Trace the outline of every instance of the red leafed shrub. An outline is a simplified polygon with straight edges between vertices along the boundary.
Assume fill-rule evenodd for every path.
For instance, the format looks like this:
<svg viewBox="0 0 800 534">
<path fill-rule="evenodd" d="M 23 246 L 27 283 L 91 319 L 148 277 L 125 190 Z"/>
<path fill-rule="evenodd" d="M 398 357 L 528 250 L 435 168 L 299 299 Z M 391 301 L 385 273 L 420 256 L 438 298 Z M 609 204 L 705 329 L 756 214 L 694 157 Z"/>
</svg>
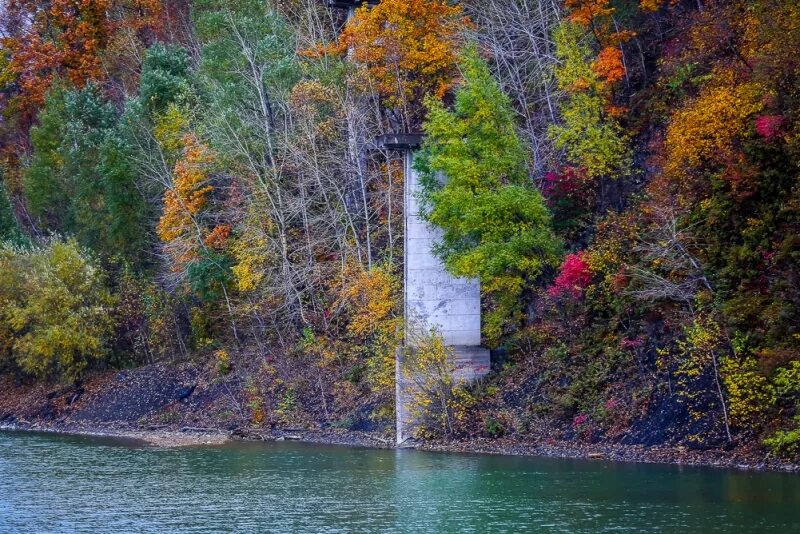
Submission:
<svg viewBox="0 0 800 534">
<path fill-rule="evenodd" d="M 589 415 L 584 413 L 582 413 L 575 416 L 573 420 L 573 428 L 579 429 L 587 424 L 590 420 Z"/>
<path fill-rule="evenodd" d="M 563 168 L 560 172 L 547 172 L 544 176 L 542 187 L 542 192 L 546 199 L 549 205 L 553 206 L 557 203 L 566 199 L 576 200 L 580 202 L 585 200 L 588 182 L 585 171 L 581 169 L 567 166 Z"/>
<path fill-rule="evenodd" d="M 755 120 L 755 129 L 759 136 L 767 140 L 771 140 L 780 135 L 784 121 L 783 117 L 778 115 L 760 115 Z"/>
<path fill-rule="evenodd" d="M 565 295 L 575 298 L 579 297 L 584 289 L 590 284 L 592 275 L 589 266 L 585 260 L 585 252 L 581 252 L 571 254 L 566 257 L 561 267 L 560 273 L 548 289 L 548 294 L 552 297 L 559 297 Z"/>
</svg>

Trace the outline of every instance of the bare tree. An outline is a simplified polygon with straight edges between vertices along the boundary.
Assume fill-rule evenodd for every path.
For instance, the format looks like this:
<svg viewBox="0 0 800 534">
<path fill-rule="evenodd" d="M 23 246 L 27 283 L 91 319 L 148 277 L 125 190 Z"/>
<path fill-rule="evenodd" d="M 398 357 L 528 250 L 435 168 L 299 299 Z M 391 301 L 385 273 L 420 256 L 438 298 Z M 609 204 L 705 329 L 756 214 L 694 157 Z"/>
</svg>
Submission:
<svg viewBox="0 0 800 534">
<path fill-rule="evenodd" d="M 539 175 L 555 157 L 555 151 L 547 136 L 548 125 L 556 120 L 560 96 L 553 70 L 556 60 L 552 34 L 561 17 L 559 2 L 552 0 L 466 0 L 464 4 L 465 10 L 475 24 L 470 36 L 491 59 L 494 72 L 505 92 L 509 94 L 520 117 L 521 125 L 533 155 L 533 175 Z"/>
<path fill-rule="evenodd" d="M 630 268 L 635 287 L 629 293 L 640 299 L 648 301 L 666 300 L 678 302 L 687 308 L 693 321 L 697 319 L 696 301 L 699 292 L 706 291 L 713 295 L 714 289 L 695 251 L 701 249 L 691 232 L 691 226 L 681 224 L 681 217 L 673 207 L 656 205 L 652 218 L 655 227 L 634 249 L 641 254 L 644 266 Z M 717 351 L 712 349 L 708 351 L 716 393 L 721 407 L 724 426 L 728 441 L 732 439 L 731 435 L 727 403 L 723 392 L 719 361 Z M 735 356 L 734 347 L 723 327 L 719 331 L 724 340 L 728 351 Z"/>
<path fill-rule="evenodd" d="M 705 290 L 713 293 L 713 288 L 698 258 L 692 253 L 700 247 L 691 233 L 691 227 L 681 225 L 680 219 L 675 210 L 669 207 L 658 209 L 652 218 L 656 227 L 636 245 L 634 250 L 640 254 L 644 265 L 649 267 L 635 266 L 630 268 L 633 278 L 636 283 L 630 293 L 638 298 L 645 300 L 669 300 L 682 303 L 692 310 L 698 291 Z"/>
</svg>

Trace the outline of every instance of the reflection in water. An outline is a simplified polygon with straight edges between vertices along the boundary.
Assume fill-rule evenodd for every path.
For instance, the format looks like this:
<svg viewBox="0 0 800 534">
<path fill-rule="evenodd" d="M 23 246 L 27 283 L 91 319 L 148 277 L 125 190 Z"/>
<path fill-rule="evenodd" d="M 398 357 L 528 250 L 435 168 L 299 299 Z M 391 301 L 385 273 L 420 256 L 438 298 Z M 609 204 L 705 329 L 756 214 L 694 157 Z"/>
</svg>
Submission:
<svg viewBox="0 0 800 534">
<path fill-rule="evenodd" d="M 800 531 L 800 477 L 790 475 L 552 459 L 422 453 L 408 450 L 388 451 L 311 446 L 291 443 L 246 444 L 180 449 L 156 449 L 108 440 L 18 433 L 0 433 L 0 532 L 259 532 L 272 531 L 339 532 L 517 532 L 521 531 L 594 532 L 605 530 L 664 532 L 781 532 Z"/>
</svg>

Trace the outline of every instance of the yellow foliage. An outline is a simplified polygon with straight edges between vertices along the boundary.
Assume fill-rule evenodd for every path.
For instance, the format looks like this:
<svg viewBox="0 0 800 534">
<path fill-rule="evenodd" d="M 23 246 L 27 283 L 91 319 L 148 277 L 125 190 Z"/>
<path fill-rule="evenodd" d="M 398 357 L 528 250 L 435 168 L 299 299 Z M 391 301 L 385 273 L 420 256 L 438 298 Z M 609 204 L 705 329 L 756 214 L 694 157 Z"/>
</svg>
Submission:
<svg viewBox="0 0 800 534">
<path fill-rule="evenodd" d="M 162 241 L 169 243 L 179 239 L 195 236 L 199 239 L 205 239 L 195 221 L 197 214 L 206 206 L 208 195 L 214 188 L 208 184 L 210 167 L 214 161 L 211 151 L 192 134 L 187 134 L 182 137 L 183 155 L 174 167 L 173 187 L 165 191 L 163 212 L 157 228 L 157 232 Z M 191 254 L 184 251 L 177 263 L 182 263 L 188 260 Z"/>
<path fill-rule="evenodd" d="M 383 323 L 392 317 L 396 306 L 399 283 L 395 276 L 386 268 L 377 267 L 370 270 L 357 269 L 354 273 L 352 268 L 344 277 L 349 281 L 343 288 L 341 297 L 350 310 L 350 322 L 348 328 L 351 334 L 358 336 L 367 336 L 385 327 Z"/>
<path fill-rule="evenodd" d="M 384 391 L 394 388 L 395 366 L 395 352 L 402 339 L 402 317 L 397 312 L 399 298 L 400 282 L 388 267 L 375 267 L 369 270 L 365 270 L 359 266 L 347 268 L 343 276 L 344 283 L 340 291 L 340 304 L 345 306 L 349 313 L 348 333 L 355 344 L 368 347 L 367 368 L 369 381 L 374 389 Z"/>
<path fill-rule="evenodd" d="M 176 152 L 182 149 L 184 145 L 185 134 L 189 126 L 188 120 L 183 110 L 172 104 L 165 113 L 156 118 L 154 129 L 154 136 L 164 150 L 168 152 Z"/>
<path fill-rule="evenodd" d="M 757 423 L 764 410 L 768 406 L 771 399 L 768 379 L 759 373 L 758 364 L 755 358 L 749 357 L 740 362 L 732 358 L 725 358 L 721 360 L 721 374 L 728 394 L 729 410 L 731 422 L 740 427 Z"/>
<path fill-rule="evenodd" d="M 58 378 L 64 381 L 76 381 L 92 360 L 101 360 L 106 356 L 114 325 L 112 310 L 117 301 L 105 287 L 101 272 L 86 256 L 73 240 L 65 243 L 53 242 L 43 248 L 19 250 L 0 247 L 0 304 L 0 362 L 9 351 L 21 370 L 40 378 Z"/>
<path fill-rule="evenodd" d="M 401 370 L 408 386 L 405 393 L 409 398 L 409 410 L 417 426 L 417 435 L 455 434 L 459 430 L 475 400 L 471 393 L 453 378 L 456 370 L 455 356 L 451 348 L 446 345 L 442 336 L 434 331 L 416 338 L 413 349 L 406 349 Z"/>
<path fill-rule="evenodd" d="M 628 214 L 618 214 L 610 213 L 598 224 L 597 237 L 585 256 L 585 260 L 593 273 L 601 273 L 606 277 L 615 276 L 624 265 L 626 257 L 631 253 L 632 247 L 639 235 L 640 229 L 634 218 Z"/>
<path fill-rule="evenodd" d="M 255 201 L 251 203 L 243 223 L 239 226 L 240 230 L 239 235 L 230 246 L 231 252 L 236 261 L 232 269 L 239 291 L 249 292 L 256 290 L 265 276 L 266 266 L 271 259 L 268 237 L 274 229 L 274 224 L 268 217 L 265 211 L 257 208 L 261 205 L 257 196 Z"/>
<path fill-rule="evenodd" d="M 714 75 L 712 84 L 702 90 L 698 97 L 672 115 L 665 139 L 666 159 L 664 170 L 667 175 L 675 179 L 683 177 L 688 171 L 696 169 L 709 162 L 722 162 L 731 157 L 734 140 L 746 130 L 754 114 L 760 111 L 763 105 L 761 99 L 764 90 L 759 84 L 752 82 L 739 83 L 732 71 L 721 71 Z"/>
</svg>

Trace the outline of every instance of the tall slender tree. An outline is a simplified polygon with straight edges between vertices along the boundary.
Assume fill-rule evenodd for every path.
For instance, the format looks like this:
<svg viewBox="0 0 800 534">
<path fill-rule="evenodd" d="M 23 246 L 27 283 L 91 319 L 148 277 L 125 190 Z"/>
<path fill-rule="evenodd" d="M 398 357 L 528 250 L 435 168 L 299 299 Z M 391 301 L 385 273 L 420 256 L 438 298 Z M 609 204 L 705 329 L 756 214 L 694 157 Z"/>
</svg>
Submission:
<svg viewBox="0 0 800 534">
<path fill-rule="evenodd" d="M 491 313 L 485 327 L 485 333 L 492 343 L 497 343 L 502 332 L 520 319 L 524 298 L 531 285 L 557 261 L 559 245 L 550 227 L 550 214 L 539 191 L 533 186 L 528 174 L 527 153 L 517 131 L 510 102 L 475 49 L 470 47 L 461 58 L 463 81 L 457 90 L 453 110 L 447 109 L 442 102 L 433 98 L 428 99 L 429 115 L 424 127 L 427 136 L 418 165 L 423 174 L 427 209 L 426 220 L 444 229 L 444 236 L 436 248 L 448 270 L 456 276 L 479 277 L 486 293 L 491 296 Z"/>
</svg>

